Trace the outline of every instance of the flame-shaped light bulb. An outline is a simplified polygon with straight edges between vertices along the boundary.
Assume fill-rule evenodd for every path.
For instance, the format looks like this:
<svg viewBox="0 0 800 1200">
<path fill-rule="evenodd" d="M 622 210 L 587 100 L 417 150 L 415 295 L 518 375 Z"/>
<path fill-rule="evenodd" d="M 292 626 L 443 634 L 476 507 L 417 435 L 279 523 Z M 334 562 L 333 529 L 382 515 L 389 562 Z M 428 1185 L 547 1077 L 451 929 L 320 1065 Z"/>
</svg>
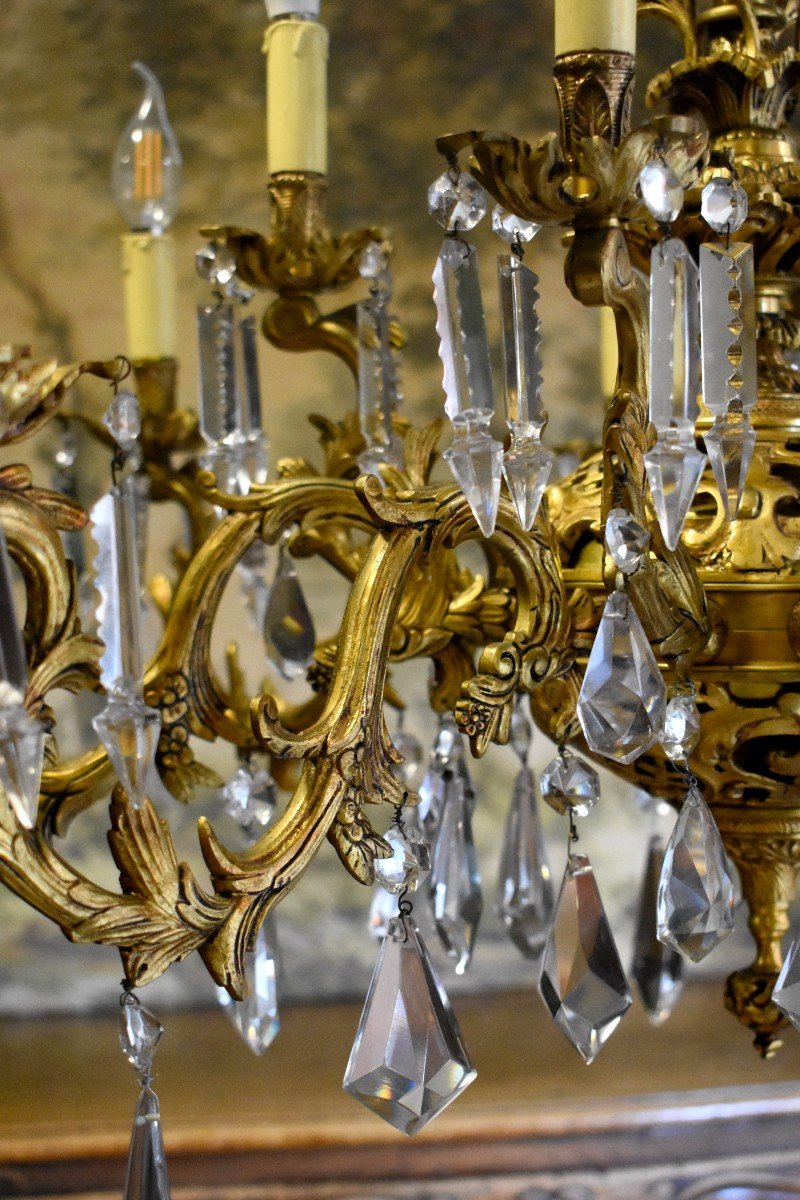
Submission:
<svg viewBox="0 0 800 1200">
<path fill-rule="evenodd" d="M 131 65 L 144 81 L 145 92 L 137 111 L 120 136 L 113 165 L 112 188 L 118 208 L 132 230 L 160 234 L 169 226 L 177 211 L 182 161 L 177 139 L 167 116 L 163 91 L 157 78 L 145 64 L 137 61 Z"/>
</svg>

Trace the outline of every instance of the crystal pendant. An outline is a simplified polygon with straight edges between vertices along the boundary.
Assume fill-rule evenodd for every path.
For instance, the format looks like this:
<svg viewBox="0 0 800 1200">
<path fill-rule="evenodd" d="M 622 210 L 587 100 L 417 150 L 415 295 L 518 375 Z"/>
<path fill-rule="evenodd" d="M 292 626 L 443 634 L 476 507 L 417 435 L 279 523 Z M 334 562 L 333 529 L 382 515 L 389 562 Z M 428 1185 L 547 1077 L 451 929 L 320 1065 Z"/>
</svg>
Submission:
<svg viewBox="0 0 800 1200">
<path fill-rule="evenodd" d="M 537 810 L 534 779 L 530 770 L 523 766 L 517 776 L 510 808 L 506 820 L 499 869 L 499 912 L 511 940 L 527 958 L 535 959 L 539 957 L 546 941 L 553 913 L 553 887 L 544 837 Z"/>
<path fill-rule="evenodd" d="M 130 452 L 133 448 L 141 433 L 141 420 L 138 400 L 134 394 L 126 390 L 121 390 L 115 394 L 113 399 L 103 418 L 103 423 L 121 449 L 125 452 Z"/>
<path fill-rule="evenodd" d="M 631 763 L 660 739 L 663 729 L 666 705 L 666 689 L 654 655 L 633 605 L 624 592 L 615 590 L 607 600 L 586 669 L 577 707 L 578 717 L 588 744 L 593 751 L 621 763 Z"/>
<path fill-rule="evenodd" d="M 503 448 L 500 442 L 491 437 L 488 431 L 489 413 L 463 423 L 454 422 L 456 437 L 443 456 L 469 504 L 478 525 L 485 538 L 490 538 L 494 532 L 499 505 L 501 479 L 503 470 Z"/>
<path fill-rule="evenodd" d="M 700 719 L 693 695 L 674 695 L 667 704 L 662 746 L 667 757 L 673 761 L 686 763 L 700 736 Z"/>
<path fill-rule="evenodd" d="M 415 790 L 414 785 L 423 762 L 423 749 L 418 739 L 410 732 L 403 728 L 401 715 L 401 722 L 392 740 L 395 749 L 402 757 L 403 761 L 392 766 L 393 773 L 404 785 L 408 790 Z"/>
<path fill-rule="evenodd" d="M 671 550 L 675 550 L 707 461 L 706 456 L 695 448 L 693 434 L 683 438 L 676 430 L 659 434 L 655 447 L 644 455 L 644 462 L 653 503 L 666 546 Z"/>
<path fill-rule="evenodd" d="M 407 825 L 402 832 L 396 828 L 392 828 L 383 837 L 392 849 L 392 857 L 375 860 L 375 878 L 377 883 L 390 893 L 397 894 L 406 889 L 414 892 L 421 881 L 431 869 L 431 859 L 427 841 L 419 830 Z"/>
<path fill-rule="evenodd" d="M 734 929 L 734 887 L 724 846 L 712 814 L 695 785 L 688 792 L 665 853 L 657 904 L 659 939 L 695 962 L 699 962 Z"/>
<path fill-rule="evenodd" d="M 605 540 L 608 551 L 617 568 L 625 575 L 631 574 L 640 569 L 647 560 L 647 552 L 650 541 L 650 534 L 624 508 L 614 508 L 609 512 L 606 523 Z"/>
<path fill-rule="evenodd" d="M 12 704 L 0 707 L 0 782 L 17 820 L 25 828 L 34 828 L 37 819 L 46 732 L 43 724 L 31 718 L 22 704 Z"/>
<path fill-rule="evenodd" d="M 447 232 L 467 232 L 473 229 L 483 218 L 487 210 L 487 194 L 479 183 L 468 173 L 448 170 L 438 177 L 428 190 L 428 211 Z"/>
<path fill-rule="evenodd" d="M 226 811 L 245 831 L 257 833 L 267 827 L 273 817 L 277 803 L 275 783 L 268 771 L 261 769 L 254 770 L 248 766 L 239 768 L 222 792 Z"/>
<path fill-rule="evenodd" d="M 445 797 L 438 830 L 432 852 L 432 864 L 429 883 L 433 918 L 437 932 L 448 955 L 456 959 L 455 972 L 460 975 L 465 972 L 470 962 L 483 905 L 481 882 L 472 830 L 471 817 L 462 779 L 448 768 L 443 775 Z"/>
<path fill-rule="evenodd" d="M 792 942 L 785 959 L 772 993 L 772 1000 L 789 1019 L 796 1028 L 800 1029 L 800 938 Z"/>
<path fill-rule="evenodd" d="M 658 888 L 663 866 L 665 851 L 663 840 L 659 834 L 650 839 L 639 904 L 639 909 L 634 942 L 634 960 L 631 972 L 651 1024 L 660 1026 L 671 1014 L 683 990 L 683 958 L 677 951 L 659 941 L 656 917 Z"/>
<path fill-rule="evenodd" d="M 122 1051 L 126 1058 L 136 1069 L 140 1076 L 152 1076 L 153 1058 L 164 1031 L 163 1027 L 154 1015 L 129 992 L 123 999 L 119 1022 L 119 1040 Z"/>
<path fill-rule="evenodd" d="M 120 693 L 112 695 L 103 711 L 94 718 L 92 723 L 106 750 L 117 777 L 135 808 L 141 805 L 147 794 L 150 774 L 154 769 L 155 755 L 162 724 L 161 715 L 157 710 L 149 707 L 133 695 L 127 696 Z"/>
<path fill-rule="evenodd" d="M 672 169 L 664 163 L 657 161 L 651 161 L 642 168 L 638 181 L 643 201 L 650 212 L 660 223 L 669 224 L 675 220 L 683 207 L 684 199 L 684 190 L 679 178 Z"/>
<path fill-rule="evenodd" d="M 271 660 L 285 678 L 290 680 L 302 676 L 312 660 L 315 647 L 316 637 L 312 618 L 292 559 L 284 542 L 280 546 L 277 570 L 270 592 L 264 622 L 264 637 L 268 654 Z"/>
<path fill-rule="evenodd" d="M 370 907 L 368 921 L 368 928 L 371 936 L 381 942 L 388 932 L 389 923 L 398 916 L 398 897 L 380 887 L 375 887 Z"/>
<path fill-rule="evenodd" d="M 540 225 L 534 222 L 518 216 L 504 209 L 500 204 L 496 204 L 492 211 L 492 231 L 511 245 L 521 246 L 531 242 L 541 229 Z"/>
<path fill-rule="evenodd" d="M 400 354 L 392 346 L 390 336 L 390 319 L 383 299 L 375 295 L 357 305 L 358 370 L 358 408 L 360 429 L 366 443 L 366 449 L 359 457 L 359 469 L 380 475 L 380 467 L 387 465 L 399 465 L 402 461 L 402 445 L 393 430 L 392 417 L 400 402 Z"/>
<path fill-rule="evenodd" d="M 465 794 L 470 813 L 474 811 L 476 796 L 466 759 L 463 737 L 451 713 L 447 712 L 439 717 L 439 726 L 428 767 L 418 788 L 420 803 L 413 811 L 416 818 L 421 824 L 428 842 L 432 846 L 435 841 L 442 812 L 448 797 L 455 787 L 454 779 L 458 780 Z"/>
<path fill-rule="evenodd" d="M 200 306 L 197 310 L 200 386 L 200 426 L 203 437 L 213 447 L 233 437 L 240 431 L 239 408 L 237 401 L 235 343 L 236 318 L 234 306 L 229 300 L 218 304 Z"/>
<path fill-rule="evenodd" d="M 528 757 L 533 737 L 533 728 L 526 711 L 526 702 L 522 695 L 518 693 L 514 706 L 512 714 L 510 732 L 510 745 L 523 767 L 527 765 Z"/>
<path fill-rule="evenodd" d="M 571 853 L 567 863 L 552 928 L 543 957 L 539 986 L 540 992 L 557 1025 L 572 1043 L 587 1063 L 593 1061 L 632 1003 L 632 998 L 588 857 L 580 853 Z"/>
<path fill-rule="evenodd" d="M 541 792 L 548 805 L 561 815 L 569 814 L 580 817 L 585 817 L 598 800 L 600 793 L 600 781 L 597 772 L 589 765 L 566 750 L 562 750 L 546 767 L 541 778 Z"/>
<path fill-rule="evenodd" d="M 155 1093 L 148 1087 L 143 1087 L 136 1105 L 126 1173 L 123 1200 L 170 1200 L 170 1190 L 164 1150 L 159 1101 Z"/>
<path fill-rule="evenodd" d="M 756 439 L 755 431 L 746 418 L 740 413 L 733 412 L 725 416 L 715 418 L 714 424 L 704 435 L 707 452 L 728 519 L 733 522 L 737 517 L 745 486 Z"/>
<path fill-rule="evenodd" d="M 709 181 L 701 192 L 701 215 L 708 225 L 718 234 L 731 234 L 737 232 L 748 217 L 748 198 L 743 188 L 733 180 L 718 177 Z"/>
<path fill-rule="evenodd" d="M 416 1133 L 463 1092 L 476 1076 L 449 1001 L 433 970 L 422 940 L 410 917 L 404 921 L 393 919 L 382 944 L 343 1080 L 344 1090 L 400 1131 L 409 1135 Z"/>
<path fill-rule="evenodd" d="M 275 923 L 272 914 L 268 914 L 259 930 L 252 953 L 248 957 L 245 970 L 246 992 L 244 1000 L 235 1001 L 224 988 L 218 988 L 218 997 L 232 1024 L 250 1050 L 257 1056 L 262 1056 L 278 1034 L 280 1027 L 280 1020 L 278 1008 L 278 977 L 280 970 L 280 963 Z"/>
</svg>

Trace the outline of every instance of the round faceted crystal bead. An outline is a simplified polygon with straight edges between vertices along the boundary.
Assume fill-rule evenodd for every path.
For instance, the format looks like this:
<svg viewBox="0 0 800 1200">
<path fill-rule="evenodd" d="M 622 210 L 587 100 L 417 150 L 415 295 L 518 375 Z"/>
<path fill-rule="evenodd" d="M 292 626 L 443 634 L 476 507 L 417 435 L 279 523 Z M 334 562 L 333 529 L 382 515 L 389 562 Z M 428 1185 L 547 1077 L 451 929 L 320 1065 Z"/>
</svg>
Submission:
<svg viewBox="0 0 800 1200">
<path fill-rule="evenodd" d="M 647 559 L 647 550 L 650 540 L 649 532 L 645 529 L 623 508 L 614 508 L 608 515 L 606 527 L 606 545 L 615 564 L 622 573 L 628 575 L 639 569 Z"/>
<path fill-rule="evenodd" d="M 510 244 L 526 244 L 532 241 L 542 226 L 532 221 L 527 220 L 505 210 L 501 205 L 497 204 L 492 211 L 492 231 Z"/>
<path fill-rule="evenodd" d="M 211 242 L 196 252 L 195 259 L 196 270 L 201 277 L 209 282 L 224 285 L 230 283 L 236 273 L 236 261 L 230 250 L 225 246 L 219 243 Z"/>
<path fill-rule="evenodd" d="M 748 215 L 748 201 L 746 192 L 737 182 L 723 178 L 714 178 L 703 189 L 701 197 L 701 215 L 708 225 L 717 233 L 736 232 L 742 226 Z"/>
<path fill-rule="evenodd" d="M 363 279 L 376 279 L 388 268 L 388 257 L 381 243 L 373 240 L 367 244 L 359 260 L 359 273 Z"/>
<path fill-rule="evenodd" d="M 678 695 L 669 700 L 667 705 L 662 745 L 666 755 L 673 761 L 684 761 L 688 759 L 691 752 L 697 744 L 700 734 L 700 718 L 694 699 L 688 695 Z"/>
<path fill-rule="evenodd" d="M 487 211 L 487 196 L 480 184 L 468 173 L 462 172 L 457 175 L 448 170 L 441 175 L 428 189 L 428 210 L 447 232 L 464 232 L 472 230 L 480 221 Z"/>
<path fill-rule="evenodd" d="M 600 781 L 596 771 L 582 760 L 574 756 L 568 751 L 564 751 L 551 761 L 542 774 L 540 785 L 542 797 L 555 811 L 561 814 L 571 813 L 576 816 L 585 817 L 599 798 L 600 790 Z"/>
<path fill-rule="evenodd" d="M 651 161 L 644 166 L 639 176 L 639 185 L 643 201 L 654 217 L 661 223 L 670 223 L 676 219 L 683 207 L 684 197 L 683 187 L 674 171 L 664 163 L 657 161 Z"/>
<path fill-rule="evenodd" d="M 390 858 L 375 860 L 375 878 L 377 883 L 391 894 L 397 894 L 406 888 L 414 892 L 423 877 L 430 871 L 430 853 L 424 836 L 417 830 L 408 826 L 403 833 L 394 827 L 384 836 L 393 851 Z"/>
</svg>

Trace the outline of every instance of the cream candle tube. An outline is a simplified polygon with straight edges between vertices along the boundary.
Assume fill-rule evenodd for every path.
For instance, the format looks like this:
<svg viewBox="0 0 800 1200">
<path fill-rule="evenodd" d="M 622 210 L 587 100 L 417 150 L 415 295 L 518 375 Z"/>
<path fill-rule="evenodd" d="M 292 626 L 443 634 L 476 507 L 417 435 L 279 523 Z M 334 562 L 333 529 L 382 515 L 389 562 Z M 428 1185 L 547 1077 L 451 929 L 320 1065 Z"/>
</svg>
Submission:
<svg viewBox="0 0 800 1200">
<path fill-rule="evenodd" d="M 128 355 L 132 360 L 172 358 L 177 356 L 177 330 L 176 325 L 177 295 L 174 242 L 169 234 L 158 235 L 145 232 L 133 232 L 122 235 L 122 267 L 123 271 Z"/>
<path fill-rule="evenodd" d="M 595 49 L 619 51 L 635 54 L 636 44 L 636 0 L 556 0 L 555 11 L 555 56 Z"/>
<path fill-rule="evenodd" d="M 327 174 L 327 67 L 329 38 L 327 29 L 316 21 L 289 19 L 276 20 L 266 28 L 263 48 L 266 58 L 267 80 L 267 161 L 269 173 L 296 172 Z"/>
</svg>

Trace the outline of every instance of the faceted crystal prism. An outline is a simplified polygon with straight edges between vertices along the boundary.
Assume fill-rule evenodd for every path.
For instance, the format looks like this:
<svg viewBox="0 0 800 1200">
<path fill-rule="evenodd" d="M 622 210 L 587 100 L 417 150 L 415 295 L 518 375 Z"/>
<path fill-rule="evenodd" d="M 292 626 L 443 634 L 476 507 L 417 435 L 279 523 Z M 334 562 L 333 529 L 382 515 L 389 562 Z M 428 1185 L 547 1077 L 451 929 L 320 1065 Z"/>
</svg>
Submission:
<svg viewBox="0 0 800 1200">
<path fill-rule="evenodd" d="M 357 304 L 357 322 L 359 369 L 358 411 L 360 429 L 366 443 L 366 453 L 359 458 L 361 470 L 383 465 L 399 464 L 402 459 L 402 449 L 392 427 L 392 414 L 398 406 L 400 398 L 399 372 L 401 367 L 399 353 L 390 345 L 389 318 L 384 302 L 374 297 Z"/>
<path fill-rule="evenodd" d="M 292 558 L 285 545 L 280 545 L 277 571 L 271 587 L 264 619 L 264 638 L 269 658 L 287 680 L 301 677 L 312 660 L 316 641 L 314 625 Z"/>
<path fill-rule="evenodd" d="M 755 405 L 757 393 L 756 321 L 753 246 L 747 243 L 733 243 L 729 245 L 705 244 L 700 246 L 701 331 L 703 399 L 713 417 L 723 417 L 732 405 L 746 416 Z"/>
<path fill-rule="evenodd" d="M 31 718 L 22 705 L 12 704 L 0 707 L 0 782 L 17 820 L 25 828 L 34 828 L 37 818 L 46 734 L 44 724 Z"/>
<path fill-rule="evenodd" d="M 547 938 L 553 913 L 553 886 L 544 837 L 538 815 L 533 774 L 524 766 L 516 778 L 512 800 L 506 820 L 499 867 L 498 910 L 511 940 L 527 958 L 535 959 L 539 957 Z"/>
<path fill-rule="evenodd" d="M 124 680 L 139 695 L 143 676 L 143 659 L 141 645 L 141 598 L 139 568 L 138 499 L 135 474 L 130 474 L 116 487 L 97 502 L 91 510 L 92 536 L 97 548 L 95 558 L 95 587 L 101 599 L 97 607 L 98 633 L 105 647 L 100 663 L 102 681 L 106 689 L 113 689 Z"/>
<path fill-rule="evenodd" d="M 436 331 L 439 337 L 439 352 L 444 371 L 445 412 L 452 421 L 460 416 L 468 418 L 475 410 L 492 414 L 494 403 L 490 357 L 478 268 L 477 252 L 474 247 L 457 239 L 446 239 L 442 246 L 434 273 L 434 297 L 437 313 Z"/>
<path fill-rule="evenodd" d="M 665 753 L 672 761 L 687 762 L 692 751 L 698 743 L 700 734 L 700 718 L 693 695 L 676 695 L 671 698 L 667 704 L 662 745 Z"/>
<path fill-rule="evenodd" d="M 704 435 L 707 452 L 728 519 L 732 521 L 737 518 L 756 441 L 755 431 L 747 419 L 737 412 L 716 418 L 713 425 Z"/>
<path fill-rule="evenodd" d="M 665 850 L 662 838 L 655 834 L 650 840 L 640 898 L 634 945 L 634 957 L 632 975 L 652 1025 L 661 1025 L 671 1014 L 683 990 L 683 958 L 677 951 L 659 941 L 656 916 L 658 888 L 663 866 Z"/>
<path fill-rule="evenodd" d="M 139 806 L 147 796 L 150 772 L 154 770 L 155 755 L 161 728 L 161 714 L 132 695 L 114 694 L 103 711 L 94 718 L 92 723 L 106 750 L 117 777 L 135 807 Z"/>
<path fill-rule="evenodd" d="M 670 550 L 676 549 L 689 511 L 707 462 L 706 456 L 695 448 L 692 435 L 683 438 L 675 430 L 659 434 L 655 447 L 644 455 L 644 462 L 653 503 L 665 543 Z"/>
<path fill-rule="evenodd" d="M 415 1134 L 467 1088 L 476 1075 L 445 992 L 436 977 L 420 935 L 410 918 L 392 920 L 380 951 L 344 1077 L 343 1089 L 402 1133 Z"/>
<path fill-rule="evenodd" d="M 427 843 L 422 833 L 408 825 L 403 832 L 395 828 L 390 829 L 384 836 L 384 840 L 388 842 L 392 850 L 391 858 L 375 860 L 375 878 L 377 883 L 390 893 L 397 894 L 407 888 L 413 892 L 430 870 L 431 864 L 430 854 Z"/>
<path fill-rule="evenodd" d="M 498 277 L 507 420 L 516 423 L 536 423 L 540 430 L 544 423 L 540 393 L 542 381 L 541 344 L 540 324 L 536 306 L 539 300 L 537 276 L 514 255 L 499 255 L 498 260 Z"/>
<path fill-rule="evenodd" d="M 170 1200 L 170 1190 L 164 1150 L 159 1101 L 156 1095 L 149 1087 L 144 1087 L 140 1095 L 136 1106 L 123 1196 L 123 1200 Z"/>
<path fill-rule="evenodd" d="M 520 217 L 504 209 L 500 204 L 496 204 L 492 211 L 492 231 L 511 245 L 524 245 L 532 241 L 541 229 L 539 224 Z"/>
<path fill-rule="evenodd" d="M 487 211 L 487 195 L 483 188 L 472 176 L 465 172 L 456 173 L 448 170 L 436 179 L 428 191 L 428 211 L 447 232 L 468 232 L 478 224 Z"/>
<path fill-rule="evenodd" d="M 737 232 L 748 217 L 748 201 L 747 194 L 741 186 L 732 180 L 719 177 L 713 179 L 703 188 L 701 196 L 701 215 L 708 225 L 719 234 Z"/>
<path fill-rule="evenodd" d="M 232 303 L 225 302 L 217 305 L 201 306 L 197 309 L 201 400 L 200 417 L 201 432 L 208 443 L 212 445 L 223 442 L 239 430 L 239 408 L 237 402 L 235 348 L 235 311 Z"/>
<path fill-rule="evenodd" d="M 561 815 L 570 814 L 580 817 L 585 817 L 598 800 L 600 793 L 600 783 L 598 774 L 591 766 L 573 755 L 568 750 L 564 750 L 546 766 L 541 778 L 541 792 L 548 805 Z"/>
<path fill-rule="evenodd" d="M 488 411 L 475 415 L 475 421 L 462 423 L 460 419 L 454 422 L 456 437 L 443 456 L 469 504 L 478 526 L 485 537 L 490 538 L 494 532 L 499 505 L 501 480 L 503 469 L 503 445 L 489 435 L 488 426 L 491 415 Z"/>
<path fill-rule="evenodd" d="M 731 933 L 734 927 L 734 887 L 724 847 L 713 816 L 696 786 L 691 786 L 666 849 L 658 893 L 657 912 L 659 939 L 695 962 L 701 961 L 717 944 Z"/>
<path fill-rule="evenodd" d="M 674 426 L 687 436 L 692 434 L 698 410 L 699 376 L 698 342 L 700 330 L 700 301 L 698 268 L 686 246 L 680 239 L 670 238 L 656 244 L 651 253 L 650 298 L 650 337 L 649 346 L 650 380 L 649 413 L 659 432 L 659 439 Z"/>
<path fill-rule="evenodd" d="M 653 652 L 634 607 L 624 592 L 616 590 L 607 600 L 587 665 L 578 701 L 577 712 L 587 743 L 595 752 L 624 764 L 631 763 L 661 738 L 666 706 L 666 688 Z"/>
<path fill-rule="evenodd" d="M 122 1003 L 119 1024 L 119 1039 L 122 1052 L 140 1076 L 152 1076 L 153 1058 L 164 1031 L 162 1026 L 152 1013 L 133 996 L 128 994 Z"/>
<path fill-rule="evenodd" d="M 540 992 L 557 1025 L 572 1043 L 587 1063 L 593 1061 L 632 1003 L 632 998 L 600 896 L 590 862 L 584 854 L 571 853 L 568 860 L 551 931 L 543 957 L 539 985 Z"/>
<path fill-rule="evenodd" d="M 606 524 L 605 537 L 606 546 L 614 563 L 623 574 L 632 574 L 647 562 L 647 551 L 650 541 L 650 534 L 624 508 L 615 508 L 609 512 Z"/>
<path fill-rule="evenodd" d="M 796 1028 L 800 1029 L 800 939 L 795 939 L 790 946 L 772 993 L 772 1000 L 789 1019 Z"/>
<path fill-rule="evenodd" d="M 278 1008 L 278 977 L 280 969 L 277 939 L 274 919 L 270 913 L 265 919 L 258 933 L 253 951 L 248 957 L 245 973 L 246 983 L 246 995 L 242 1001 L 235 1001 L 224 988 L 218 988 L 218 997 L 231 1022 L 251 1051 L 258 1056 L 262 1056 L 280 1031 L 280 1020 Z"/>
<path fill-rule="evenodd" d="M 432 849 L 432 863 L 429 884 L 433 917 L 437 932 L 448 955 L 456 959 L 455 972 L 460 975 L 465 972 L 471 959 L 483 904 L 482 892 L 469 808 L 462 780 L 449 769 L 443 775 L 446 797 L 435 842 Z"/>
<path fill-rule="evenodd" d="M 684 197 L 683 187 L 678 177 L 672 169 L 664 163 L 657 161 L 651 161 L 644 166 L 639 176 L 639 186 L 644 203 L 654 217 L 661 223 L 668 224 L 675 220 L 683 207 Z"/>
</svg>

